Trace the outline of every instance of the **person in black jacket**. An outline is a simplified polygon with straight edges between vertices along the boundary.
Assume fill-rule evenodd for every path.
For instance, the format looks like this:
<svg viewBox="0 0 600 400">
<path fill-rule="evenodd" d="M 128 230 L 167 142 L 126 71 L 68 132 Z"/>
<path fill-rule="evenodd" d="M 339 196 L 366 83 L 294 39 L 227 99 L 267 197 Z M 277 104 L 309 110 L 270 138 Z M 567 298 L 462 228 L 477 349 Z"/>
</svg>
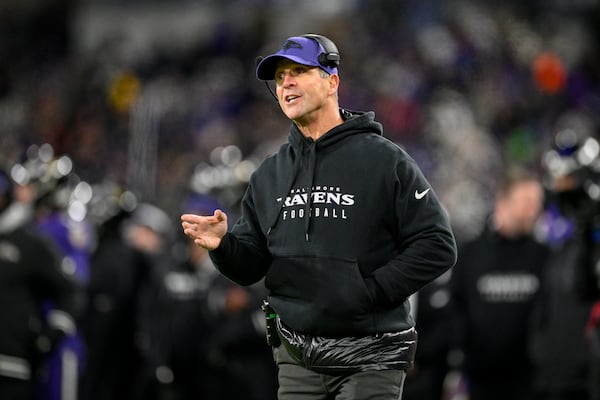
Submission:
<svg viewBox="0 0 600 400">
<path fill-rule="evenodd" d="M 441 400 L 444 396 L 448 383 L 451 379 L 452 343 L 450 333 L 454 319 L 451 311 L 450 290 L 450 281 L 452 269 L 420 290 L 410 298 L 411 302 L 411 310 L 414 317 L 419 335 L 419 344 L 415 355 L 414 366 L 407 373 L 403 396 L 403 400 Z"/>
<path fill-rule="evenodd" d="M 87 352 L 87 361 L 83 376 L 82 398 L 86 400 L 131 400 L 156 398 L 162 385 L 156 382 L 159 370 L 155 361 L 160 355 L 153 353 L 156 326 L 152 323 L 160 315 L 162 310 L 152 308 L 155 304 L 154 277 L 166 245 L 172 221 L 162 209 L 150 203 L 140 203 L 132 210 L 123 210 L 109 219 L 101 226 L 98 243 L 92 255 L 90 273 L 90 281 L 87 293 L 87 311 L 82 323 Z"/>
<path fill-rule="evenodd" d="M 536 400 L 581 400 L 598 399 L 600 386 L 596 368 L 592 362 L 594 356 L 599 357 L 598 349 L 591 329 L 593 318 L 595 297 L 594 285 L 598 282 L 594 272 L 598 268 L 595 260 L 598 256 L 596 229 L 598 210 L 597 181 L 598 141 L 575 124 L 565 126 L 555 135 L 552 148 L 545 154 L 543 167 L 545 168 L 549 202 L 546 213 L 548 240 L 552 245 L 552 255 L 545 266 L 542 278 L 539 300 L 536 304 L 532 321 L 531 352 L 536 371 L 534 382 Z"/>
<path fill-rule="evenodd" d="M 588 203 L 586 221 L 581 221 L 581 240 L 583 244 L 575 272 L 575 290 L 585 304 L 593 303 L 586 322 L 585 331 L 585 338 L 590 354 L 590 358 L 588 376 L 589 400 L 600 400 L 600 203 L 596 200 Z"/>
<path fill-rule="evenodd" d="M 217 271 L 212 262 L 206 249 L 196 245 L 181 232 L 181 238 L 177 238 L 172 263 L 162 278 L 162 289 L 166 312 L 156 323 L 163 327 L 163 340 L 167 355 L 166 361 L 173 373 L 170 400 L 185 400 L 189 399 L 220 400 L 240 399 L 251 400 L 275 400 L 277 391 L 276 372 L 270 349 L 265 340 L 265 325 L 260 305 L 265 296 L 264 285 L 260 282 L 248 287 L 243 287 L 232 282 Z M 217 199 L 205 194 L 191 193 L 183 204 L 183 211 L 201 214 L 212 214 L 214 210 L 221 207 Z"/>
<path fill-rule="evenodd" d="M 337 94 L 340 81 L 338 72 L 339 52 L 331 40 L 319 35 L 310 34 L 288 38 L 276 53 L 262 59 L 255 70 L 260 81 L 275 81 L 277 99 L 283 112 L 292 122 L 287 143 L 265 160 L 253 174 L 242 202 L 242 215 L 228 233 L 226 214 L 217 209 L 212 216 L 185 214 L 181 217 L 184 231 L 197 245 L 207 248 L 219 271 L 238 284 L 248 285 L 265 278 L 270 308 L 267 315 L 278 329 L 271 336 L 278 373 L 279 399 L 398 399 L 401 395 L 406 369 L 412 365 L 416 347 L 417 335 L 409 310 L 408 297 L 452 267 L 456 258 L 456 244 L 446 213 L 433 189 L 413 159 L 397 145 L 382 136 L 383 130 L 372 112 L 349 111 L 339 107 Z"/>
<path fill-rule="evenodd" d="M 61 268 L 58 253 L 52 244 L 28 225 L 28 219 L 21 218 L 23 214 L 17 201 L 13 201 L 13 181 L 3 169 L 0 173 L 0 367 L 0 399 L 33 399 L 37 377 L 36 371 L 45 357 L 65 334 L 73 335 L 77 328 L 76 319 L 78 311 L 78 287 L 73 277 L 69 277 Z M 43 303 L 47 300 L 53 301 L 55 306 L 49 314 L 43 316 Z"/>
<path fill-rule="evenodd" d="M 470 400 L 519 399 L 531 399 L 532 389 L 533 366 L 529 354 L 529 326 L 534 305 L 540 289 L 540 279 L 549 251 L 547 247 L 533 236 L 534 225 L 540 215 L 543 206 L 544 190 L 538 178 L 520 169 L 509 169 L 507 174 L 499 182 L 493 211 L 486 225 L 479 236 L 459 246 L 459 257 L 451 277 L 452 298 L 458 348 L 464 353 L 464 361 L 461 370 L 468 382 L 468 392 Z"/>
</svg>

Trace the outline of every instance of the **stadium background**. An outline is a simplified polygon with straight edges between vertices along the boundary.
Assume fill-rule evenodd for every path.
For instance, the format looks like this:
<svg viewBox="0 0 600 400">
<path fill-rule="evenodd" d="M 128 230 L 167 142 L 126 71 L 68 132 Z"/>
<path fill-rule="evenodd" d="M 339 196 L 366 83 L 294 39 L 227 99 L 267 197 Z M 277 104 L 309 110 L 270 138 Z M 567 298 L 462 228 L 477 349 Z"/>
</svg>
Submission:
<svg viewBox="0 0 600 400">
<path fill-rule="evenodd" d="M 286 139 L 288 123 L 265 88 L 254 76 L 255 57 L 275 49 L 286 36 L 314 31 L 333 38 L 342 52 L 340 104 L 349 109 L 374 110 L 385 127 L 385 135 L 408 149 L 425 171 L 450 213 L 459 241 L 469 237 L 479 228 L 489 208 L 494 177 L 510 162 L 520 162 L 539 170 L 541 160 L 558 131 L 569 129 L 584 137 L 597 134 L 600 103 L 599 73 L 600 14 L 598 0 L 498 1 L 387 0 L 315 1 L 294 2 L 285 0 L 204 1 L 98 0 L 8 0 L 0 2 L 0 162 L 9 165 L 24 159 L 30 145 L 48 143 L 57 155 L 69 155 L 80 178 L 95 186 L 111 183 L 134 190 L 143 200 L 157 203 L 176 219 L 182 199 L 190 189 L 215 193 L 234 209 L 245 180 L 258 161 Z"/>
</svg>

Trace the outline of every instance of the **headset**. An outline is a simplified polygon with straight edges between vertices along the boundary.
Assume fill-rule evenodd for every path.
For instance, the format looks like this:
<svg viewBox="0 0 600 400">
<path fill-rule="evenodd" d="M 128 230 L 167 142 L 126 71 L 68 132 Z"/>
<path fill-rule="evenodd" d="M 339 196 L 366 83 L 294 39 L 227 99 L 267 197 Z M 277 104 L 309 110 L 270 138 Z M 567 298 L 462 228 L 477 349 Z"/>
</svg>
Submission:
<svg viewBox="0 0 600 400">
<path fill-rule="evenodd" d="M 331 68 L 335 68 L 339 67 L 340 61 L 340 55 L 337 47 L 333 41 L 322 35 L 314 34 L 304 34 L 299 36 L 308 38 L 317 42 L 325 51 L 320 53 L 318 60 L 321 65 L 327 67 Z M 264 82 L 267 88 L 276 101 L 278 100 L 276 95 L 269 85 L 267 81 Z M 258 56 L 255 61 L 257 66 L 261 62 L 264 57 Z"/>
<path fill-rule="evenodd" d="M 315 41 L 321 45 L 325 52 L 319 55 L 319 63 L 323 66 L 331 68 L 335 68 L 339 67 L 340 61 L 340 56 L 339 52 L 335 43 L 326 37 L 321 35 L 315 34 L 306 34 L 299 36 L 311 39 Z"/>
</svg>

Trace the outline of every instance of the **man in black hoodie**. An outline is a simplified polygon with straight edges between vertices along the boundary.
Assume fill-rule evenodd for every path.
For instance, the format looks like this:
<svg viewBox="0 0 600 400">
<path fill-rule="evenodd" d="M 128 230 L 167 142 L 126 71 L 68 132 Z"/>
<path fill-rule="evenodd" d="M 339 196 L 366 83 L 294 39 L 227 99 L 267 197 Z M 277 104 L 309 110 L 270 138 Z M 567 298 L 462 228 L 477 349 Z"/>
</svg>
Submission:
<svg viewBox="0 0 600 400">
<path fill-rule="evenodd" d="M 533 235 L 534 225 L 542 210 L 544 194 L 543 188 L 538 178 L 520 169 L 510 169 L 499 182 L 493 211 L 483 231 L 476 237 L 460 245 L 458 262 L 453 270 L 451 281 L 453 305 L 456 313 L 453 319 L 456 327 L 458 347 L 464 353 L 464 363 L 461 370 L 467 378 L 469 397 L 473 400 L 495 400 L 499 399 L 528 400 L 532 394 L 531 380 L 534 372 L 528 349 L 529 326 L 535 301 L 539 292 L 541 275 L 549 251 L 547 247 L 536 240 Z"/>
<path fill-rule="evenodd" d="M 247 285 L 265 278 L 276 329 L 273 351 L 278 368 L 279 399 L 400 399 L 406 371 L 413 362 L 417 336 L 409 310 L 408 297 L 450 268 L 456 260 L 456 245 L 447 216 L 436 194 L 412 158 L 398 146 L 383 137 L 381 124 L 375 121 L 373 112 L 353 112 L 339 108 L 337 92 L 340 82 L 338 71 L 339 53 L 334 43 L 322 36 L 310 34 L 288 38 L 277 52 L 260 60 L 255 74 L 261 81 L 275 80 L 276 97 L 283 112 L 292 121 L 288 142 L 276 153 L 266 159 L 253 175 L 242 202 L 242 215 L 228 233 L 226 214 L 217 209 L 212 216 L 182 215 L 183 230 L 197 245 L 207 248 L 218 270 L 236 283 Z"/>
</svg>

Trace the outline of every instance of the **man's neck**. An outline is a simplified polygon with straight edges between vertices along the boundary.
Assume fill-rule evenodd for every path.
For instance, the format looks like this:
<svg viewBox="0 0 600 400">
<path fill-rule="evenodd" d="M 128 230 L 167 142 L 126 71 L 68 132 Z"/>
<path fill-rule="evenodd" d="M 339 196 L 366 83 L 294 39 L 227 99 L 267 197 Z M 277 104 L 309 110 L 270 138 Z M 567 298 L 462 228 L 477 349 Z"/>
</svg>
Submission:
<svg viewBox="0 0 600 400">
<path fill-rule="evenodd" d="M 305 120 L 295 120 L 294 122 L 304 137 L 309 137 L 316 140 L 335 127 L 342 124 L 344 121 L 339 112 L 339 108 L 337 106 L 312 118 L 308 118 Z"/>
</svg>

